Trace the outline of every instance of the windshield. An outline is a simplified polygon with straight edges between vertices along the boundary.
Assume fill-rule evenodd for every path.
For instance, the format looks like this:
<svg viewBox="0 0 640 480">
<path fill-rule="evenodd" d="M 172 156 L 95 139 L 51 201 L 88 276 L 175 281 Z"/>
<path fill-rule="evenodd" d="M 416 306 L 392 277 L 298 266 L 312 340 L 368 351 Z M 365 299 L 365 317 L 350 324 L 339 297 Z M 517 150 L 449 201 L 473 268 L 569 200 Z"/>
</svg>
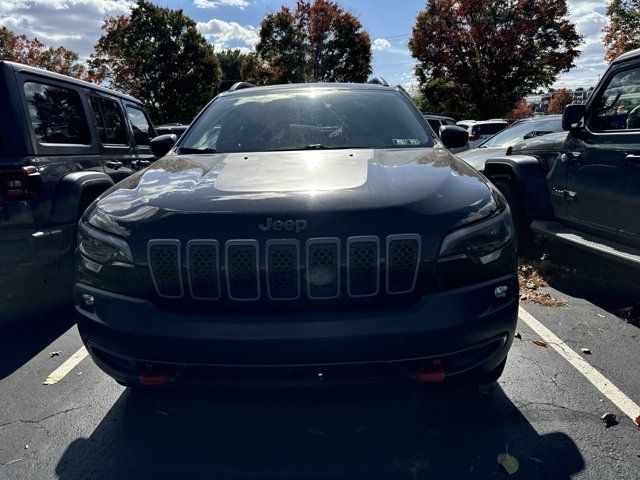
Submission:
<svg viewBox="0 0 640 480">
<path fill-rule="evenodd" d="M 511 146 L 519 141 L 523 140 L 526 135 L 532 132 L 540 132 L 538 135 L 543 134 L 542 132 L 551 133 L 556 132 L 561 130 L 561 117 L 548 119 L 531 121 L 526 121 L 517 123 L 497 134 L 482 144 L 480 148 L 505 147 Z"/>
<path fill-rule="evenodd" d="M 192 153 L 197 150 L 221 153 L 236 152 L 295 150 L 322 148 L 332 149 L 351 148 L 400 148 L 433 146 L 432 139 L 419 115 L 399 93 L 393 91 L 329 89 L 321 88 L 285 91 L 279 90 L 262 93 L 223 96 L 214 101 L 181 142 L 179 151 Z"/>
</svg>

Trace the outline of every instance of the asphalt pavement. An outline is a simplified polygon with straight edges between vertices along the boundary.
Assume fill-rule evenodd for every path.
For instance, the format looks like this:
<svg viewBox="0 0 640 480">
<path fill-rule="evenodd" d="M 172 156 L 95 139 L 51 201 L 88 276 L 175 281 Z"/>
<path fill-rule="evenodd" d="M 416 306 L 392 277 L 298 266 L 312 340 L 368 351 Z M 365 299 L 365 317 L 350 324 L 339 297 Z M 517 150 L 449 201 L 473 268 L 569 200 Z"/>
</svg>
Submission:
<svg viewBox="0 0 640 480">
<path fill-rule="evenodd" d="M 513 479 L 636 479 L 640 477 L 640 431 L 631 416 L 640 402 L 640 330 L 634 311 L 637 294 L 626 271 L 591 272 L 582 260 L 572 263 L 562 254 L 562 264 L 571 275 L 549 276 L 545 292 L 567 303 L 563 307 L 549 307 L 523 300 L 517 338 L 512 348 L 504 374 L 497 384 L 476 390 L 375 387 L 313 389 L 220 389 L 135 392 L 117 385 L 82 354 L 82 346 L 70 308 L 35 314 L 0 329 L 0 479 L 34 479 L 283 478 L 488 479 L 510 477 L 497 460 L 498 454 L 507 453 L 519 461 Z M 604 413 L 615 413 L 618 422 L 608 426 L 600 419 Z M 65 373 L 58 381 L 48 386 L 42 383 L 56 371 Z"/>
</svg>

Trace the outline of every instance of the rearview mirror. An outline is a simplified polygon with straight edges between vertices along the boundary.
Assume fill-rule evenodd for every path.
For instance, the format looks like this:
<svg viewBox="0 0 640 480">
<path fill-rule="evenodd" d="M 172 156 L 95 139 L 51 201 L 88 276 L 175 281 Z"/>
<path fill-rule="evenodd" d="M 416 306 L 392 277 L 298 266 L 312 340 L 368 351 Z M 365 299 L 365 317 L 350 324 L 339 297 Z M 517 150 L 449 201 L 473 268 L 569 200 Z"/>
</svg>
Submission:
<svg viewBox="0 0 640 480">
<path fill-rule="evenodd" d="M 565 107 L 562 118 L 562 126 L 563 130 L 568 131 L 579 129 L 584 126 L 584 120 L 586 113 L 586 106 L 582 104 L 570 104 Z"/>
<path fill-rule="evenodd" d="M 159 159 L 167 154 L 175 144 L 177 140 L 177 136 L 174 134 L 164 134 L 166 135 L 161 135 L 154 138 L 150 141 L 150 148 L 154 156 Z"/>
<path fill-rule="evenodd" d="M 447 149 L 460 148 L 466 146 L 468 142 L 469 137 L 469 133 L 464 128 L 457 126 L 445 125 L 447 126 L 441 126 L 439 132 L 440 139 L 444 145 Z"/>
</svg>

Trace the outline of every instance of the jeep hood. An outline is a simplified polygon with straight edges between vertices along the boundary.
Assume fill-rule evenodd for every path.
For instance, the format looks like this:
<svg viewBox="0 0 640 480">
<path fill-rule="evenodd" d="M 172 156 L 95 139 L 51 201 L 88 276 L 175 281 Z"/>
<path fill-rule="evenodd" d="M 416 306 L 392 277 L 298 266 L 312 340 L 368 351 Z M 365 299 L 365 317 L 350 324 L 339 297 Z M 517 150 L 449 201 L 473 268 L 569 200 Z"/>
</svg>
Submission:
<svg viewBox="0 0 640 480">
<path fill-rule="evenodd" d="M 422 215 L 445 215 L 453 217 L 446 222 L 452 227 L 488 216 L 497 208 L 491 188 L 475 170 L 442 148 L 406 148 L 402 149 L 358 149 L 192 155 L 169 155 L 155 162 L 152 166 L 120 182 L 102 196 L 87 218 L 96 227 L 127 237 L 132 228 L 151 221 L 181 214 L 255 215 L 264 217 L 277 215 L 351 212 L 396 209 Z"/>
</svg>

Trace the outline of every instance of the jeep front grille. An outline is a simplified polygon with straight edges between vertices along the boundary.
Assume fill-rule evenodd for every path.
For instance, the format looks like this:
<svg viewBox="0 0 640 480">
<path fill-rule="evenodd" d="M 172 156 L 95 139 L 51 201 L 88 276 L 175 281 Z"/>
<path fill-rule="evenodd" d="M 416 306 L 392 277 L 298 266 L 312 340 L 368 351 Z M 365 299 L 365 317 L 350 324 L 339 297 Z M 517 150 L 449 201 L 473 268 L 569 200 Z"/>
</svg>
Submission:
<svg viewBox="0 0 640 480">
<path fill-rule="evenodd" d="M 234 239 L 221 243 L 212 239 L 189 240 L 186 245 L 185 256 L 187 286 L 183 287 L 182 245 L 179 240 L 151 240 L 148 244 L 148 260 L 153 283 L 158 296 L 166 298 L 183 298 L 186 290 L 191 298 L 198 300 L 217 300 L 225 296 L 232 301 L 256 301 L 264 295 L 273 301 L 288 301 L 300 299 L 304 294 L 308 299 L 323 300 L 337 298 L 343 295 L 355 298 L 377 296 L 384 292 L 394 295 L 411 293 L 415 288 L 420 260 L 421 238 L 416 234 L 389 235 L 381 240 L 378 236 L 363 236 L 349 237 L 345 241 L 332 237 L 308 239 L 302 243 L 295 239 L 271 239 L 262 244 L 254 239 Z"/>
</svg>

